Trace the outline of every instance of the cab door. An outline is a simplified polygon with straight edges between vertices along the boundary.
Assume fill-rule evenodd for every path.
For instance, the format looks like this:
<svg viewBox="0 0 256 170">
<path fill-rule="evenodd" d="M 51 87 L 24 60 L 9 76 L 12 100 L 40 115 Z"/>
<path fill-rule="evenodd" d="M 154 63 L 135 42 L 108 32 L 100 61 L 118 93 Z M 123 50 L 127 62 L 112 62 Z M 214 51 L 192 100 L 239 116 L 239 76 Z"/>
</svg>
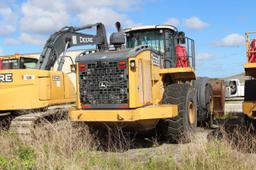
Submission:
<svg viewBox="0 0 256 170">
<path fill-rule="evenodd" d="M 51 100 L 59 100 L 64 99 L 64 84 L 63 73 L 61 72 L 51 72 Z"/>
<path fill-rule="evenodd" d="M 147 105 L 152 103 L 152 87 L 151 70 L 151 61 L 149 60 L 145 60 L 139 59 L 138 61 L 139 77 L 139 92 L 140 100 L 142 104 L 143 105 Z"/>
</svg>

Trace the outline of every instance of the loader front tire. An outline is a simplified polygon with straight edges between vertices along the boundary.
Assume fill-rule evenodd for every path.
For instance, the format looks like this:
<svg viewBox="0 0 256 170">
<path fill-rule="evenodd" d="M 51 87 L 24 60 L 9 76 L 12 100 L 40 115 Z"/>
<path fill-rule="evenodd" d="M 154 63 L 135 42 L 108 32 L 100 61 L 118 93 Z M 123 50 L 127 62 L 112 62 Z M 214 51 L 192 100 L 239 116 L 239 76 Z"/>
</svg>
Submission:
<svg viewBox="0 0 256 170">
<path fill-rule="evenodd" d="M 166 87 L 165 90 L 163 97 L 162 103 L 165 104 L 173 104 L 178 105 L 178 116 L 177 116 L 173 118 L 165 119 L 159 122 L 160 132 L 162 137 L 169 142 L 180 143 L 185 143 L 190 141 L 190 135 L 195 129 L 197 125 L 197 108 L 196 91 L 188 84 L 171 84 Z"/>
</svg>

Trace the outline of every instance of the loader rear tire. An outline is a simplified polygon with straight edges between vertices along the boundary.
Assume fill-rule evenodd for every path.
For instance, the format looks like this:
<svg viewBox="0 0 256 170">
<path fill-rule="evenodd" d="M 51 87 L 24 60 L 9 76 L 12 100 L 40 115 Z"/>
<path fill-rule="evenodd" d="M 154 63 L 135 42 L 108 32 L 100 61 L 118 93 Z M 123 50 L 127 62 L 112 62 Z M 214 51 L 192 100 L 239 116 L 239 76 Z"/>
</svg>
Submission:
<svg viewBox="0 0 256 170">
<path fill-rule="evenodd" d="M 191 132 L 193 132 L 197 125 L 197 106 L 196 93 L 194 89 L 188 84 L 171 84 L 166 87 L 165 90 L 163 97 L 162 103 L 165 104 L 173 104 L 178 105 L 178 116 L 177 116 L 173 118 L 165 119 L 159 122 L 160 131 L 160 135 L 166 140 L 169 142 L 180 143 L 185 143 L 190 141 L 190 136 Z"/>
</svg>

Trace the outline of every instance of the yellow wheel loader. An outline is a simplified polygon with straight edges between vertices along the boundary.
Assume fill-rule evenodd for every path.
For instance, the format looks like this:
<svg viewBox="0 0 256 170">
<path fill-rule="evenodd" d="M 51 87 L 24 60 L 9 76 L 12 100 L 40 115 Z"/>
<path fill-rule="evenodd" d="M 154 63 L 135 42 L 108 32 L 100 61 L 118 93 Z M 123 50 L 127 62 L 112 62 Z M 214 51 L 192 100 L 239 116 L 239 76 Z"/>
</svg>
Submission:
<svg viewBox="0 0 256 170">
<path fill-rule="evenodd" d="M 246 35 L 246 50 L 247 62 L 244 66 L 246 76 L 250 76 L 250 80 L 246 80 L 245 82 L 244 91 L 243 113 L 244 113 L 245 122 L 247 126 L 253 128 L 255 131 L 256 125 L 256 79 L 255 81 L 256 75 L 256 32 L 248 32 L 244 35 Z"/>
<path fill-rule="evenodd" d="M 64 64 L 66 56 L 65 55 L 68 48 L 76 46 L 89 45 L 96 45 L 96 47 L 99 51 L 107 49 L 108 45 L 107 41 L 105 28 L 103 24 L 97 23 L 98 24 L 88 25 L 81 27 L 65 27 L 50 36 L 46 43 L 38 61 L 20 56 L 19 58 L 12 57 L 0 59 L 0 114 L 2 121 L 10 116 L 9 119 L 15 117 L 11 122 L 10 126 L 16 129 L 21 133 L 27 133 L 28 129 L 32 127 L 42 119 L 46 119 L 51 122 L 53 118 L 64 117 L 56 108 L 61 108 L 65 104 L 75 103 L 75 90 L 74 86 L 66 74 L 61 71 Z M 83 30 L 92 28 L 96 27 L 97 35 L 90 35 L 82 32 Z M 58 67 L 56 71 L 53 69 L 56 62 Z M 48 108 L 52 106 L 56 106 L 49 110 Z"/>
<path fill-rule="evenodd" d="M 76 107 L 70 109 L 69 116 L 72 121 L 76 123 L 83 122 L 87 123 L 90 127 L 117 126 L 124 129 L 133 130 L 139 133 L 144 133 L 153 129 L 156 129 L 161 137 L 169 141 L 178 142 L 189 139 L 189 134 L 197 125 L 197 99 L 196 91 L 191 82 L 196 79 L 194 68 L 195 64 L 195 49 L 193 40 L 186 37 L 184 33 L 177 30 L 174 26 L 168 25 L 158 25 L 137 27 L 121 30 L 120 23 L 117 23 L 118 32 L 114 33 L 110 36 L 110 46 L 109 50 L 101 51 L 95 51 L 88 54 L 82 54 L 76 58 L 77 92 L 77 103 Z M 124 45 L 126 39 L 126 46 Z"/>
</svg>

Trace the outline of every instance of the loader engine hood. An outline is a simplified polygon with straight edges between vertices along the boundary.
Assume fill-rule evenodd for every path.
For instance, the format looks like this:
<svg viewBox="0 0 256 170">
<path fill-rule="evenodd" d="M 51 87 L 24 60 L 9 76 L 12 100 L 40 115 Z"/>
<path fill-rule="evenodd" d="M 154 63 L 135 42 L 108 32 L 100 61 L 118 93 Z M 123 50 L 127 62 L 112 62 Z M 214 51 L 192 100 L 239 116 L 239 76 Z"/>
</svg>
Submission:
<svg viewBox="0 0 256 170">
<path fill-rule="evenodd" d="M 85 109 L 90 108 L 128 108 L 129 103 L 128 96 L 129 91 L 128 86 L 128 78 L 129 80 L 128 71 L 128 59 L 130 55 L 132 50 L 124 50 L 112 51 L 96 53 L 84 55 L 80 55 L 76 60 L 78 64 L 78 69 L 80 92 L 80 97 L 81 107 Z"/>
</svg>

